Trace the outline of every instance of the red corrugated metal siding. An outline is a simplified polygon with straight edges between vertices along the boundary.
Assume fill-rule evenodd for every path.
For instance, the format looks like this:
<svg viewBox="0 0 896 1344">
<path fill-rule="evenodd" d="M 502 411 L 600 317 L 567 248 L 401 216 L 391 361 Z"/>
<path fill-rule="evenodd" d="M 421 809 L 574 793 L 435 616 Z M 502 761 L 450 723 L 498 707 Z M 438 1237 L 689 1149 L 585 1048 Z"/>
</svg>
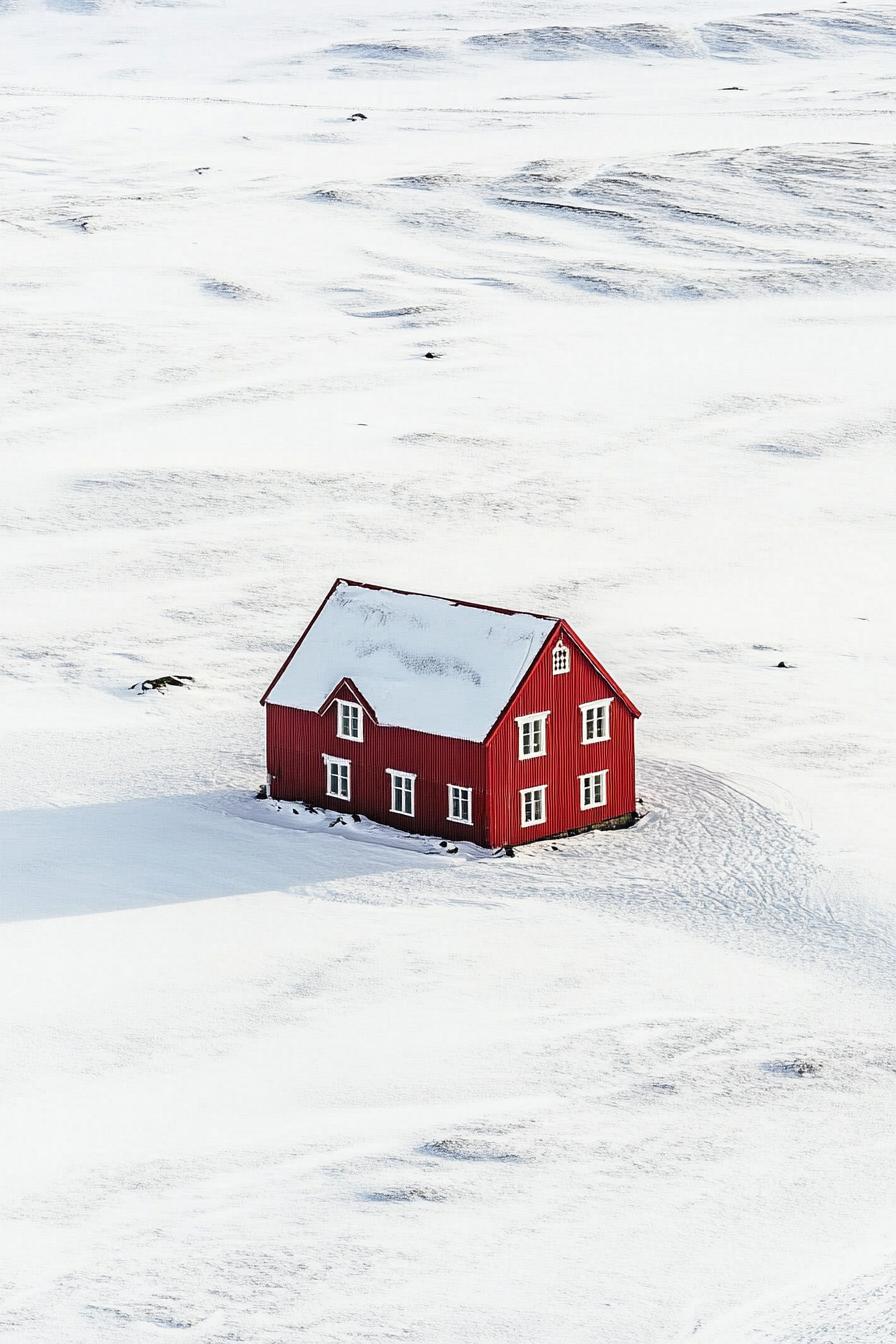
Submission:
<svg viewBox="0 0 896 1344">
<path fill-rule="evenodd" d="M 569 673 L 553 675 L 551 656 L 555 639 L 548 641 L 487 744 L 487 792 L 490 800 L 488 842 L 491 846 L 526 843 L 622 816 L 635 810 L 634 716 L 617 697 L 611 706 L 610 741 L 582 745 L 580 704 L 615 696 L 612 688 L 602 679 L 568 636 L 564 639 L 572 653 Z M 546 756 L 520 761 L 518 757 L 517 716 L 548 711 Z M 540 826 L 522 827 L 520 821 L 520 789 L 547 785 L 547 821 Z M 580 810 L 579 775 L 607 769 L 607 804 L 600 809 Z"/>
<path fill-rule="evenodd" d="M 461 741 L 393 727 L 379 727 L 365 716 L 364 742 L 353 742 L 337 737 L 335 703 L 323 714 L 266 704 L 268 773 L 273 777 L 272 796 L 347 812 L 357 812 L 379 822 L 410 832 L 487 844 L 484 744 Z M 391 812 L 388 767 L 416 774 L 415 817 L 405 817 Z M 352 798 L 347 802 L 326 796 L 323 754 L 352 761 Z M 448 821 L 448 783 L 473 788 L 473 826 Z"/>
</svg>

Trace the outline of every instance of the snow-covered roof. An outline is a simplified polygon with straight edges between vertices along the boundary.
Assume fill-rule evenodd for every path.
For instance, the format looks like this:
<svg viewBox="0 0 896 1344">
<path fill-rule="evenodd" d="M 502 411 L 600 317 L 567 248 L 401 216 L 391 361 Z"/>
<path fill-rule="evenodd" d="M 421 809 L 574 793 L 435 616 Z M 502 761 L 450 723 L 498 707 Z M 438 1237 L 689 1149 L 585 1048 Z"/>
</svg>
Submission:
<svg viewBox="0 0 896 1344">
<path fill-rule="evenodd" d="M 557 622 L 554 618 L 471 605 L 445 598 L 403 592 L 339 580 L 264 699 L 269 703 L 317 712 L 341 681 L 349 678 L 373 710 L 379 723 L 470 741 L 483 741 Z"/>
</svg>

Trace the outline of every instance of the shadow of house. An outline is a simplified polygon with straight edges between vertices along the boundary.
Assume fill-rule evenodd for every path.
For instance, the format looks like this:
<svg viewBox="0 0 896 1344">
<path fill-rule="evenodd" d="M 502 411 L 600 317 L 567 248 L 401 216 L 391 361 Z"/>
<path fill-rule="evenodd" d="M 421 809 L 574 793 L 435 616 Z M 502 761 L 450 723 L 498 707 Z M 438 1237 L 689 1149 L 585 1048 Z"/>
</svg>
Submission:
<svg viewBox="0 0 896 1344">
<path fill-rule="evenodd" d="M 271 891 L 299 891 L 342 880 L 422 867 L 431 861 L 421 854 L 384 845 L 339 843 L 335 836 L 267 825 L 232 814 L 226 807 L 235 800 L 228 794 L 175 796 L 95 805 L 17 810 L 0 814 L 0 923 L 117 911 Z"/>
</svg>

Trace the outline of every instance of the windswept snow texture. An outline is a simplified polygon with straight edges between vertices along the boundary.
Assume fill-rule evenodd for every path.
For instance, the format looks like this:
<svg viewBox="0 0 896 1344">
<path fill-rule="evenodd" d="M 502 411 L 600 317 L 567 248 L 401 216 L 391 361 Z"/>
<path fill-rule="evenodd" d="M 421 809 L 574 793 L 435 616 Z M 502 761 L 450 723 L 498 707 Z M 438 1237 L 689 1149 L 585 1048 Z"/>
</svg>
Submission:
<svg viewBox="0 0 896 1344">
<path fill-rule="evenodd" d="M 317 712 L 343 678 L 349 678 L 371 706 L 379 723 L 470 741 L 483 741 L 557 622 L 552 618 L 477 608 L 441 598 L 377 588 L 372 589 L 343 581 L 339 582 L 267 698 L 271 703 Z"/>
<path fill-rule="evenodd" d="M 0 1338 L 20 1344 L 817 1344 L 890 1344 L 896 1330 L 892 1219 L 896 1201 L 896 719 L 894 715 L 896 204 L 894 9 L 837 3 L 771 12 L 751 1 L 525 0 L 0 0 L 0 321 L 3 434 L 0 517 Z M 568 619 L 638 703 L 638 825 L 499 855 L 255 796 L 264 778 L 262 693 L 337 576 Z M 384 720 L 482 734 L 550 623 L 415 600 L 410 606 L 348 589 L 279 689 L 316 708 L 348 671 Z M 169 673 L 194 679 L 163 694 L 128 689 Z"/>
<path fill-rule="evenodd" d="M 805 59 L 835 52 L 842 46 L 896 46 L 896 17 L 891 10 L 845 7 L 748 14 L 734 18 L 715 19 L 689 27 L 642 21 L 593 26 L 554 24 L 532 26 L 505 32 L 484 32 L 468 39 L 475 47 L 517 53 L 534 58 L 564 58 L 587 55 L 638 57 L 715 57 L 752 62 L 781 54 Z"/>
</svg>

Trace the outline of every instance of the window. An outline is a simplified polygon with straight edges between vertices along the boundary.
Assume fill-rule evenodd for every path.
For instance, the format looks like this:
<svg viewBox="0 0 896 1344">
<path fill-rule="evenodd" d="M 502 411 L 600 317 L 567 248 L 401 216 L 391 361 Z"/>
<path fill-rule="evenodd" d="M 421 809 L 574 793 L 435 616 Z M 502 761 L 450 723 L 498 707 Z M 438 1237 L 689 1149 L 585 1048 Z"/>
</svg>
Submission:
<svg viewBox="0 0 896 1344">
<path fill-rule="evenodd" d="M 606 788 L 607 770 L 579 776 L 580 792 L 580 809 L 585 810 L 601 807 L 606 804 Z"/>
<path fill-rule="evenodd" d="M 612 700 L 608 699 L 580 705 L 580 710 L 582 717 L 582 744 L 610 740 L 610 708 Z"/>
<path fill-rule="evenodd" d="M 391 778 L 391 812 L 413 817 L 414 809 L 415 775 L 390 769 L 386 772 Z"/>
<path fill-rule="evenodd" d="M 519 745 L 519 759 L 546 755 L 546 723 L 548 712 L 517 718 Z"/>
<path fill-rule="evenodd" d="M 520 790 L 521 812 L 521 825 L 525 827 L 540 824 L 546 820 L 546 785 Z"/>
<path fill-rule="evenodd" d="M 552 655 L 552 662 L 553 674 L 556 675 L 568 673 L 570 665 L 570 653 L 568 648 L 561 640 L 554 647 Z"/>
<path fill-rule="evenodd" d="M 325 767 L 326 785 L 326 795 L 346 800 L 350 800 L 350 761 L 324 755 L 323 759 Z"/>
<path fill-rule="evenodd" d="M 448 784 L 448 820 L 472 825 L 472 788 Z"/>
<path fill-rule="evenodd" d="M 363 717 L 361 707 L 352 701 L 337 700 L 337 736 L 344 739 L 363 741 Z"/>
</svg>

